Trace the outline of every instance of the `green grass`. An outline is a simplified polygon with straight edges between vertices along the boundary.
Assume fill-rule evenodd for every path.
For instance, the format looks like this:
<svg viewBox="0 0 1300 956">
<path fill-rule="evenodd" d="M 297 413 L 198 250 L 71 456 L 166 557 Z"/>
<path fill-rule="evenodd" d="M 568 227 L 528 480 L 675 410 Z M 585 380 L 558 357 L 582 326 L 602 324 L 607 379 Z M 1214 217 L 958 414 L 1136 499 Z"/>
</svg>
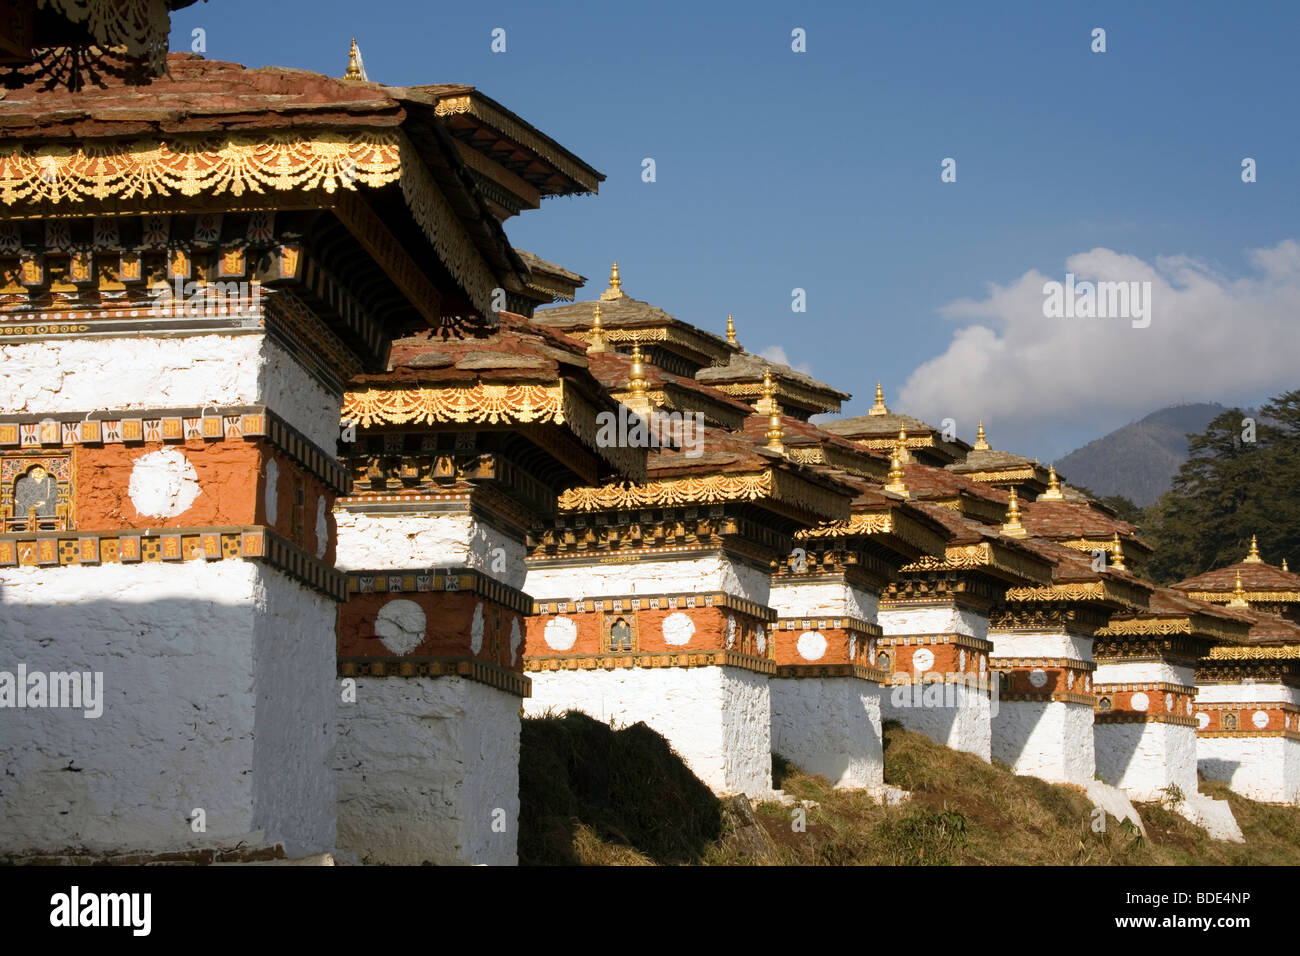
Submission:
<svg viewBox="0 0 1300 956">
<path fill-rule="evenodd" d="M 660 736 L 641 723 L 618 731 L 572 711 L 567 715 L 525 720 L 522 743 L 520 863 L 530 864 L 897 865 L 1268 865 L 1300 865 L 1300 809 L 1255 803 L 1238 796 L 1219 783 L 1201 783 L 1202 792 L 1228 800 L 1247 840 L 1243 845 L 1216 841 L 1174 812 L 1155 804 L 1138 805 L 1148 836 L 1109 816 L 1099 828 L 1083 791 L 1012 774 L 1007 768 L 955 752 L 888 722 L 885 727 L 885 782 L 911 792 L 912 800 L 897 806 L 879 806 L 865 793 L 833 789 L 825 779 L 807 774 L 774 756 L 774 781 L 792 797 L 817 803 L 800 811 L 774 802 L 760 805 L 755 815 L 762 831 L 744 826 L 694 777 Z"/>
</svg>

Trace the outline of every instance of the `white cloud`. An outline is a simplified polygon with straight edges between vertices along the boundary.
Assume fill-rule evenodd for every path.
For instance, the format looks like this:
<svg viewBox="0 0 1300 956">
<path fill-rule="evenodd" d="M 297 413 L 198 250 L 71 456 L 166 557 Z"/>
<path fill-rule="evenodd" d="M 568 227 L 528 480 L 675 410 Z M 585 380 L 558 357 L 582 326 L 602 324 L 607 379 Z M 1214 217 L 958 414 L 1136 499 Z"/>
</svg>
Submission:
<svg viewBox="0 0 1300 956">
<path fill-rule="evenodd" d="M 1096 435 L 1164 406 L 1184 401 L 1245 402 L 1300 386 L 1300 243 L 1287 239 L 1274 248 L 1250 251 L 1251 276 L 1232 279 L 1187 256 L 1158 257 L 1154 264 L 1101 247 L 1069 257 L 1060 275 L 1044 275 L 1033 269 L 1006 286 L 991 284 L 985 298 L 956 300 L 940 310 L 943 316 L 961 323 L 944 352 L 915 369 L 902 389 L 897 403 L 902 410 L 932 422 L 953 416 L 964 433 L 975 418 L 997 423 L 999 432 L 1048 437 L 1053 431 L 1086 428 Z M 1130 320 L 1119 318 L 1045 318 L 1043 283 L 1064 280 L 1068 271 L 1079 281 L 1151 281 L 1152 308 L 1149 328 L 1134 328 Z"/>
<path fill-rule="evenodd" d="M 772 345 L 756 353 L 760 357 L 772 362 L 785 365 L 803 374 L 811 376 L 812 372 L 810 364 L 805 362 L 795 365 L 791 363 L 784 348 L 778 345 Z"/>
</svg>

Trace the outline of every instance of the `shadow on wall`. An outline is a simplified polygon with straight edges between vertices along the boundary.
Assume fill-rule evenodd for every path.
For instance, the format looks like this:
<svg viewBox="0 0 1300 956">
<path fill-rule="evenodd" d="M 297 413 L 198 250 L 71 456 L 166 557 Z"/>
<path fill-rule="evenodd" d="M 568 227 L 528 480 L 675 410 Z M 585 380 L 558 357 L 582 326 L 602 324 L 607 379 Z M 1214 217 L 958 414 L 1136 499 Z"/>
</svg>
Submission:
<svg viewBox="0 0 1300 956">
<path fill-rule="evenodd" d="M 722 803 L 691 771 L 663 737 L 642 722 L 617 730 L 577 711 L 522 720 L 520 748 L 520 806 L 519 861 L 521 865 L 575 865 L 581 862 L 574 846 L 579 827 L 587 827 L 606 842 L 627 846 L 661 865 L 697 862 L 705 847 L 722 833 Z"/>
<path fill-rule="evenodd" d="M 1102 781 L 1112 786 L 1119 786 L 1134 761 L 1142 742 L 1143 730 L 1147 725 L 1142 723 L 1094 724 L 1096 763 L 1096 771 Z"/>
<path fill-rule="evenodd" d="M 336 687 L 332 633 L 324 629 L 325 602 L 303 588 L 300 601 L 288 586 L 280 596 L 263 586 L 266 572 L 252 565 L 228 563 L 231 593 L 210 601 L 162 596 L 156 589 L 130 587 L 126 579 L 106 582 L 60 570 L 28 575 L 25 569 L 6 572 L 18 580 L 0 581 L 0 668 L 8 700 L 0 715 L 0 855 L 75 849 L 93 853 L 172 850 L 214 845 L 260 833 L 294 853 L 333 848 L 332 783 L 328 770 Z M 23 707 L 13 706 L 20 672 L 26 684 Z M 260 592 L 258 614 L 246 598 Z"/>
<path fill-rule="evenodd" d="M 1230 782 L 1242 765 L 1240 762 L 1214 758 L 1198 760 L 1198 770 L 1205 779 Z"/>
</svg>

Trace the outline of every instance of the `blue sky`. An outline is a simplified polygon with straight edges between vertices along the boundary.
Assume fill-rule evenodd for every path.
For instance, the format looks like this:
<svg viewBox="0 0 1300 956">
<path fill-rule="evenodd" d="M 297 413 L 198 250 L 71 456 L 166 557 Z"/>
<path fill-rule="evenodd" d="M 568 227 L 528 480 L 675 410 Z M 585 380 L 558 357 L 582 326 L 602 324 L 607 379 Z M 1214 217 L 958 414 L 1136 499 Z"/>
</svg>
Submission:
<svg viewBox="0 0 1300 956">
<path fill-rule="evenodd" d="M 984 416 L 994 445 L 1048 458 L 1174 401 L 1257 402 L 1300 383 L 1300 362 L 1290 324 L 1300 304 L 1300 250 L 1284 244 L 1297 236 L 1300 164 L 1294 109 L 1300 5 L 1053 3 L 650 4 L 338 2 L 211 0 L 173 16 L 173 49 L 189 49 L 192 27 L 204 28 L 209 58 L 343 73 L 350 37 L 357 36 L 371 80 L 398 85 L 432 82 L 472 83 L 553 137 L 608 176 L 598 196 L 553 200 L 506 223 L 513 242 L 590 277 L 583 299 L 603 290 L 611 259 L 619 259 L 626 292 L 717 332 L 733 312 L 742 343 L 754 352 L 780 346 L 791 363 L 855 395 L 848 413 L 864 413 L 879 377 L 893 405 L 933 421 L 950 415 L 967 439 Z M 1042 278 L 1064 279 L 1068 261 L 1103 278 L 1155 278 L 1166 298 L 1149 331 L 1097 319 L 1059 335 L 1037 314 Z M 1257 160 L 1258 182 L 1241 182 L 1242 157 Z M 957 182 L 939 181 L 944 157 L 957 160 Z M 791 30 L 807 30 L 807 53 L 791 52 Z M 506 29 L 506 53 L 491 53 L 491 30 Z M 794 287 L 806 289 L 807 313 L 789 309 Z M 1094 27 L 1106 29 L 1106 53 L 1090 51 Z M 656 162 L 657 182 L 640 178 L 645 157 Z"/>
</svg>

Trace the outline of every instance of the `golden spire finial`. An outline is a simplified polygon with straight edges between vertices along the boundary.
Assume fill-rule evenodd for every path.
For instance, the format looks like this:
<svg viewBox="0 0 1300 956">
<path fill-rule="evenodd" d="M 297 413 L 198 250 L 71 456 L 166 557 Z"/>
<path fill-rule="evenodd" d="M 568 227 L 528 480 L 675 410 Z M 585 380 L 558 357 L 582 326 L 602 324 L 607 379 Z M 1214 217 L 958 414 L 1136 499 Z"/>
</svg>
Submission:
<svg viewBox="0 0 1300 956">
<path fill-rule="evenodd" d="M 774 451 L 784 453 L 783 436 L 783 429 L 780 407 L 775 405 L 769 417 L 769 426 L 766 434 L 767 442 L 766 447 Z"/>
<path fill-rule="evenodd" d="M 885 490 L 895 493 L 904 498 L 911 498 L 905 483 L 905 474 L 902 466 L 903 464 L 899 454 L 900 448 L 896 446 L 891 457 L 891 462 L 886 484 L 884 486 Z"/>
<path fill-rule="evenodd" d="M 633 350 L 631 354 L 632 362 L 628 387 L 631 394 L 623 403 L 633 411 L 643 418 L 649 418 L 652 407 L 647 392 L 648 385 L 642 361 L 643 357 L 641 351 L 639 341 L 634 340 Z"/>
<path fill-rule="evenodd" d="M 770 415 L 777 406 L 775 399 L 775 386 L 772 378 L 770 365 L 765 365 L 760 398 L 754 405 L 756 413 L 763 415 Z"/>
<path fill-rule="evenodd" d="M 732 315 L 728 313 L 726 329 L 726 339 L 729 344 L 735 346 L 739 345 L 736 335 L 734 321 Z"/>
<path fill-rule="evenodd" d="M 1250 606 L 1246 598 L 1241 577 L 1241 573 L 1239 570 L 1235 576 L 1235 581 L 1233 591 L 1233 595 L 1227 606 L 1247 608 Z"/>
<path fill-rule="evenodd" d="M 1009 496 L 1005 522 L 1001 530 L 1001 534 L 1017 537 L 1025 537 L 1028 533 L 1022 525 L 1017 494 L 1015 488 L 1011 487 L 1008 491 Z"/>
<path fill-rule="evenodd" d="M 1284 571 L 1289 571 L 1287 564 L 1287 559 L 1284 557 L 1282 560 L 1281 569 Z"/>
<path fill-rule="evenodd" d="M 368 77 L 365 71 L 360 51 L 355 37 L 352 37 L 348 65 L 343 80 L 368 81 Z"/>
<path fill-rule="evenodd" d="M 889 410 L 884 403 L 884 397 L 882 384 L 878 381 L 876 386 L 875 401 L 867 413 L 872 416 L 881 416 L 889 414 Z"/>
<path fill-rule="evenodd" d="M 907 439 L 905 428 L 901 426 L 896 441 L 896 449 L 901 462 L 904 464 L 912 463 L 913 458 L 907 449 L 906 443 Z"/>
<path fill-rule="evenodd" d="M 1053 465 L 1049 465 L 1049 486 L 1047 490 L 1039 496 L 1037 500 L 1063 500 L 1064 497 L 1059 484 L 1059 480 Z"/>
<path fill-rule="evenodd" d="M 978 423 L 977 432 L 977 438 L 973 446 L 973 450 L 990 450 L 990 446 L 986 439 L 982 418 Z"/>
<path fill-rule="evenodd" d="M 609 288 L 599 297 L 605 301 L 616 300 L 625 296 L 621 287 L 621 281 L 617 260 L 612 265 L 609 282 Z"/>
<path fill-rule="evenodd" d="M 1128 570 L 1125 565 L 1121 539 L 1116 531 L 1113 537 L 1111 546 L 1112 560 L 1112 565 L 1114 569 L 1124 571 Z"/>
<path fill-rule="evenodd" d="M 589 344 L 586 350 L 588 354 L 606 351 L 606 341 L 601 320 L 599 303 L 595 304 L 592 325 L 589 334 Z"/>
<path fill-rule="evenodd" d="M 1264 563 L 1260 555 L 1258 548 L 1256 535 L 1252 535 L 1252 538 L 1248 554 L 1242 563 Z"/>
</svg>

